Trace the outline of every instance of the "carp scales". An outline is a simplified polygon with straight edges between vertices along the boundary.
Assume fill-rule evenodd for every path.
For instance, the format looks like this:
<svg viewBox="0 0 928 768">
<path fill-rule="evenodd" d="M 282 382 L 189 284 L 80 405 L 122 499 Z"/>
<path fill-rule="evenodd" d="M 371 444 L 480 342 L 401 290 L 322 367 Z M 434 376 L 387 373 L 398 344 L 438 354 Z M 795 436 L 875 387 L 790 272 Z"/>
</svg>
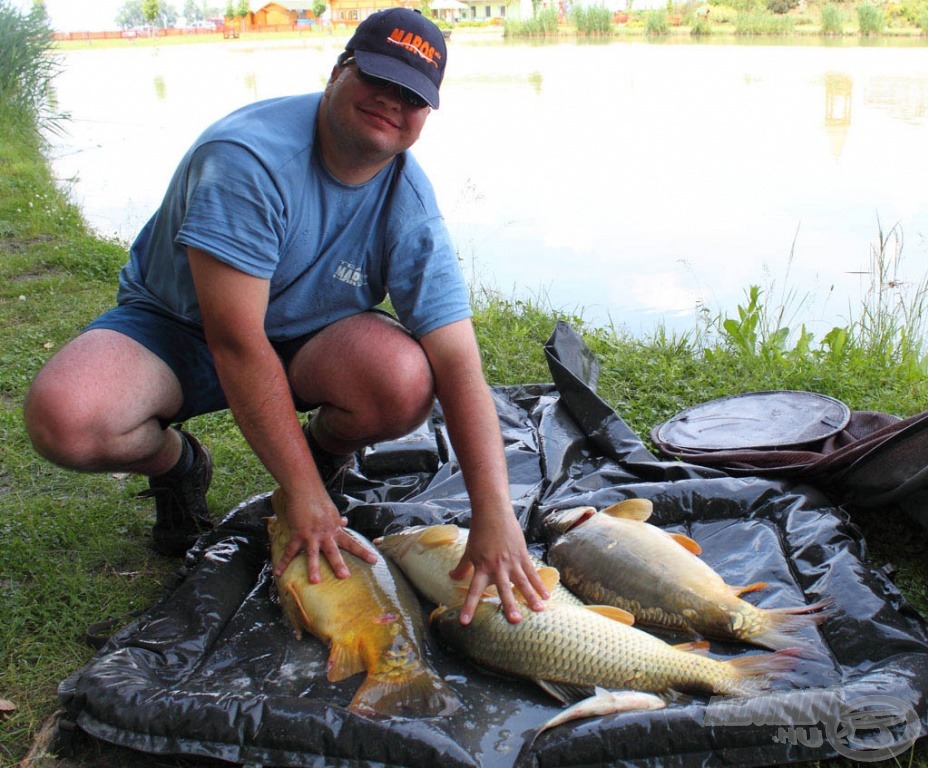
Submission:
<svg viewBox="0 0 928 768">
<path fill-rule="evenodd" d="M 630 690 L 656 694 L 695 693 L 730 695 L 748 695 L 764 689 L 772 676 L 792 669 L 799 652 L 791 649 L 743 656 L 723 661 L 705 655 L 707 643 L 691 643 L 675 646 L 629 625 L 630 616 L 610 606 L 580 607 L 549 603 L 542 612 L 526 612 L 519 624 L 510 624 L 500 610 L 497 600 L 485 598 L 480 603 L 469 626 L 460 624 L 457 608 L 440 607 L 431 613 L 430 625 L 448 645 L 481 667 L 533 681 L 561 701 L 573 700 L 579 691 L 600 688 Z"/>
<path fill-rule="evenodd" d="M 593 507 L 579 507 L 549 514 L 544 523 L 550 542 L 547 554 L 548 562 L 557 568 L 565 585 L 588 603 L 613 605 L 633 613 L 638 624 L 683 631 L 696 636 L 745 642 L 775 650 L 794 644 L 793 634 L 799 629 L 816 625 L 826 618 L 828 601 L 795 608 L 762 609 L 742 599 L 740 595 L 765 587 L 765 582 L 742 587 L 728 585 L 712 568 L 697 556 L 702 551 L 697 543 L 685 536 L 666 532 L 646 522 L 653 509 L 651 502 L 643 499 L 630 499 L 598 512 Z"/>
<path fill-rule="evenodd" d="M 452 524 L 429 526 L 415 526 L 375 539 L 374 544 L 401 569 L 416 589 L 433 604 L 451 606 L 463 601 L 469 586 L 467 580 L 452 580 L 448 574 L 456 567 L 464 553 L 468 538 L 468 529 Z M 570 592 L 555 579 L 549 600 L 583 606 L 582 601 Z M 533 557 L 536 567 L 541 570 L 546 567 L 539 558 Z"/>
<path fill-rule="evenodd" d="M 456 695 L 428 664 L 422 652 L 425 627 L 419 601 L 401 575 L 381 556 L 373 566 L 343 550 L 342 555 L 351 573 L 345 580 L 336 577 L 325 558 L 320 558 L 322 581 L 316 585 L 309 582 L 305 556 L 299 554 L 275 580 L 283 612 L 299 640 L 304 628 L 331 647 L 327 667 L 327 679 L 334 683 L 366 670 L 367 675 L 347 708 L 358 714 L 411 717 L 447 716 L 461 705 Z M 279 562 L 291 535 L 284 514 L 284 498 L 279 489 L 271 496 L 276 517 L 267 520 L 272 562 Z M 367 543 L 358 533 L 349 532 L 361 541 Z"/>
</svg>

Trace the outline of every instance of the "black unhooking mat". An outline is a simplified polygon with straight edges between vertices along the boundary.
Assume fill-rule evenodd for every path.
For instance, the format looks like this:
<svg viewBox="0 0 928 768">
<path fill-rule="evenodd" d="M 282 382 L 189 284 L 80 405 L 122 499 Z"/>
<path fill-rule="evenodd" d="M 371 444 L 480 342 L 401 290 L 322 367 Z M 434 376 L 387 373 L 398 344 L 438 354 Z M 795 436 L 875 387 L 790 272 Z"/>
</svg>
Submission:
<svg viewBox="0 0 928 768">
<path fill-rule="evenodd" d="M 652 499 L 655 524 L 688 534 L 702 546 L 704 558 L 732 585 L 766 581 L 769 587 L 748 597 L 764 607 L 799 606 L 831 598 L 835 613 L 823 624 L 796 637 L 803 654 L 793 672 L 775 681 L 770 692 L 751 699 L 684 698 L 657 712 L 632 712 L 572 722 L 531 738 L 561 707 L 533 684 L 486 674 L 431 641 L 430 659 L 465 703 L 451 718 L 415 719 L 365 718 L 345 709 L 361 678 L 330 684 L 325 677 L 326 648 L 310 635 L 297 642 L 271 599 L 264 517 L 271 511 L 266 494 L 242 503 L 191 551 L 172 594 L 113 636 L 88 664 L 60 684 L 59 692 L 69 717 L 91 737 L 149 753 L 206 757 L 254 765 L 309 766 L 389 766 L 774 765 L 844 755 L 864 761 L 899 754 L 927 731 L 928 643 L 924 624 L 886 577 L 866 563 L 865 548 L 844 513 L 813 488 L 788 481 L 727 476 L 718 470 L 655 458 L 616 414 L 595 394 L 598 368 L 588 349 L 569 327 L 560 323 L 545 346 L 554 383 L 494 389 L 505 440 L 514 506 L 534 550 L 543 555 L 540 521 L 552 509 L 589 504 L 599 509 L 629 496 Z M 338 498 L 354 527 L 370 538 L 411 524 L 470 523 L 467 496 L 447 439 L 439 409 L 419 432 L 369 452 Z M 764 650 L 713 642 L 712 652 L 720 657 Z"/>
</svg>

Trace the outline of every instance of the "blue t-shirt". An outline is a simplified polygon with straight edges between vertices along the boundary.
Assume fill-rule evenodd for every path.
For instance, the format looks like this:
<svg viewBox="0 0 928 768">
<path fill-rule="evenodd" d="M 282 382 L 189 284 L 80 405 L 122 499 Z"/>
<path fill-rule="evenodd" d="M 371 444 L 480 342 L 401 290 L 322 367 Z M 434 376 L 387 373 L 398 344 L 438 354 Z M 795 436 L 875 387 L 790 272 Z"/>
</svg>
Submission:
<svg viewBox="0 0 928 768">
<path fill-rule="evenodd" d="M 470 316 L 469 293 L 431 185 L 420 166 L 408 152 L 400 154 L 372 180 L 357 186 L 341 183 L 327 171 L 315 146 L 316 119 L 321 93 L 273 99 L 251 104 L 218 121 L 202 134 L 179 164 L 160 207 L 136 238 L 120 277 L 118 302 L 144 302 L 167 314 L 195 324 L 202 325 L 186 251 L 187 246 L 195 247 L 250 275 L 271 280 L 265 330 L 271 341 L 287 341 L 378 305 L 388 293 L 401 322 L 418 338 L 444 325 Z"/>
</svg>

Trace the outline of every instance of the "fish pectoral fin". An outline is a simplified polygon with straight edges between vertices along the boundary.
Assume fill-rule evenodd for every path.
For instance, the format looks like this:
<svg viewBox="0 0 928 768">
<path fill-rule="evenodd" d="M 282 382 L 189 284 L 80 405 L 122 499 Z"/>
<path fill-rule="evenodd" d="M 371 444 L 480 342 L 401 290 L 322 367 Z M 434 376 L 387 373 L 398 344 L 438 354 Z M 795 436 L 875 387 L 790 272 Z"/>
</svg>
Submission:
<svg viewBox="0 0 928 768">
<path fill-rule="evenodd" d="M 632 498 L 621 501 L 602 510 L 603 513 L 612 517 L 640 521 L 645 521 L 650 518 L 653 511 L 653 504 L 649 499 Z"/>
<path fill-rule="evenodd" d="M 673 645 L 672 647 L 677 650 L 704 656 L 708 656 L 710 649 L 710 643 L 707 641 L 691 641 Z"/>
<path fill-rule="evenodd" d="M 570 684 L 557 683 L 540 679 L 536 679 L 534 682 L 547 693 L 559 701 L 563 704 L 574 702 L 588 698 L 594 694 L 594 687 Z"/>
<path fill-rule="evenodd" d="M 740 596 L 744 594 L 761 590 L 768 587 L 768 582 L 758 582 L 744 586 L 728 586 L 734 596 Z"/>
<path fill-rule="evenodd" d="M 327 679 L 331 682 L 338 682 L 361 672 L 365 671 L 366 667 L 358 646 L 342 642 L 333 642 L 327 662 Z"/>
<path fill-rule="evenodd" d="M 606 605 L 586 605 L 585 609 L 617 622 L 631 626 L 634 624 L 635 618 L 633 614 L 618 607 Z"/>
<path fill-rule="evenodd" d="M 292 580 L 285 584 L 284 592 L 281 596 L 282 600 L 286 600 L 291 605 L 291 610 L 295 616 L 298 616 L 304 626 L 312 631 L 312 622 L 309 616 L 304 609 L 300 596 L 300 590 Z"/>
<path fill-rule="evenodd" d="M 694 540 L 684 534 L 674 533 L 670 533 L 669 536 L 675 541 L 687 550 L 695 555 L 700 555 L 702 552 L 701 546 Z"/>
<path fill-rule="evenodd" d="M 449 545 L 457 542 L 460 530 L 459 527 L 453 524 L 443 524 L 429 527 L 423 531 L 418 540 L 421 545 L 428 547 L 440 547 Z"/>
</svg>

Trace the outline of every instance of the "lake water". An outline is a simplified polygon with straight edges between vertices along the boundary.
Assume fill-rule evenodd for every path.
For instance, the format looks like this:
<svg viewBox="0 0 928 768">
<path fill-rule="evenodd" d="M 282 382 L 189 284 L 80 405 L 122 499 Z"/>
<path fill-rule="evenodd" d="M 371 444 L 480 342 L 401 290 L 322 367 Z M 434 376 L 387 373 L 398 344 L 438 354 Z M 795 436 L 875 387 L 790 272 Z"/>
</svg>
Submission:
<svg viewBox="0 0 928 768">
<path fill-rule="evenodd" d="M 692 329 L 699 306 L 733 315 L 751 283 L 763 286 L 772 305 L 783 301 L 793 328 L 804 321 L 820 338 L 831 326 L 846 321 L 870 285 L 871 249 L 897 223 L 905 237 L 896 282 L 912 287 L 928 272 L 928 46 L 607 43 L 507 44 L 494 37 L 453 33 L 441 109 L 432 114 L 414 153 L 429 172 L 470 281 L 512 298 L 531 298 L 599 324 L 609 322 L 646 334 L 662 323 L 671 330 Z M 206 124 L 248 101 L 322 88 L 344 39 L 337 36 L 256 44 L 243 40 L 218 44 L 66 52 L 57 86 L 60 107 L 72 115 L 67 135 L 53 140 L 56 173 L 71 181 L 72 195 L 97 230 L 129 240 L 154 210 L 177 161 Z"/>
</svg>

